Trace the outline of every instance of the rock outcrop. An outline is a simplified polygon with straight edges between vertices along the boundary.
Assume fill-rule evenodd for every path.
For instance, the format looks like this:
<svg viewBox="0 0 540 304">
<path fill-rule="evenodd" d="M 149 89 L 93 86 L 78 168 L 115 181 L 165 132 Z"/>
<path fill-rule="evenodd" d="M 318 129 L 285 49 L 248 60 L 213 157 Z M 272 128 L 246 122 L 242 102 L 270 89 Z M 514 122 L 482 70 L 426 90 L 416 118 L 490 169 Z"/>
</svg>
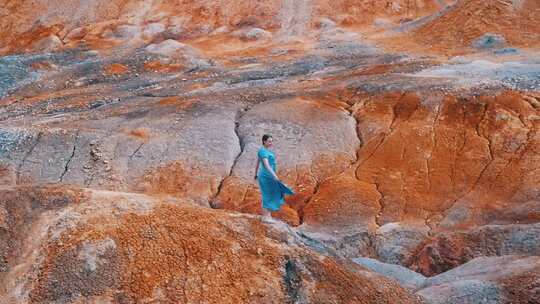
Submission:
<svg viewBox="0 0 540 304">
<path fill-rule="evenodd" d="M 330 255 L 317 253 L 304 244 L 301 237 L 285 225 L 265 226 L 257 218 L 208 209 L 170 198 L 154 198 L 143 195 L 72 188 L 11 188 L 2 190 L 1 209 L 7 211 L 6 223 L 2 227 L 1 247 L 2 259 L 1 289 L 0 300 L 4 303 L 100 302 L 131 303 L 140 301 L 230 303 L 284 303 L 291 302 L 314 303 L 324 302 L 355 303 L 420 303 L 418 298 L 390 281 L 372 276 L 349 262 L 337 260 Z"/>
<path fill-rule="evenodd" d="M 502 256 L 503 257 L 478 258 L 471 261 L 466 264 L 440 275 L 427 279 L 427 287 L 417 292 L 429 303 L 535 303 L 540 295 L 539 283 L 540 275 L 540 261 L 538 257 Z"/>
<path fill-rule="evenodd" d="M 26 51 L 37 51 L 32 48 L 33 42 L 54 34 L 69 47 L 89 44 L 96 48 L 101 48 L 120 44 L 133 43 L 133 40 L 150 41 L 155 38 L 170 38 L 174 39 L 204 35 L 223 26 L 242 27 L 255 27 L 272 30 L 281 29 L 279 37 L 285 38 L 283 34 L 301 36 L 308 34 L 310 27 L 316 23 L 317 18 L 331 18 L 343 25 L 368 24 L 374 17 L 383 16 L 398 20 L 402 18 L 414 18 L 427 15 L 440 10 L 447 1 L 426 0 L 411 2 L 403 0 L 387 2 L 369 0 L 352 3 L 344 0 L 330 2 L 325 0 L 310 1 L 267 0 L 254 3 L 242 1 L 211 1 L 181 2 L 170 0 L 163 0 L 151 2 L 125 1 L 108 1 L 94 0 L 82 3 L 63 0 L 51 1 L 8 1 L 0 10 L 3 17 L 0 23 L 0 53 Z M 257 33 L 253 32 L 245 38 L 260 36 L 261 32 Z"/>
<path fill-rule="evenodd" d="M 464 50 L 472 46 L 474 41 L 489 33 L 496 33 L 498 41 L 502 35 L 512 46 L 527 47 L 538 47 L 540 27 L 535 21 L 540 13 L 540 4 L 535 0 L 501 1 L 490 2 L 474 0 L 462 0 L 456 2 L 453 8 L 438 18 L 432 20 L 418 29 L 414 35 L 416 39 L 437 49 L 451 53 L 464 53 Z"/>
<path fill-rule="evenodd" d="M 309 1 L 305 0 L 231 1 L 11 1 L 0 9 L 0 218 L 0 303 L 136 303 L 141 302 L 252 303 L 420 303 L 489 303 L 533 303 L 537 300 L 540 247 L 540 66 L 537 33 L 538 6 L 535 1 Z M 296 192 L 274 216 L 282 221 L 268 226 L 260 223 L 261 199 L 255 175 L 256 153 L 266 132 L 273 136 L 279 177 Z M 494 34 L 503 36 L 506 44 L 497 44 Z"/>
</svg>

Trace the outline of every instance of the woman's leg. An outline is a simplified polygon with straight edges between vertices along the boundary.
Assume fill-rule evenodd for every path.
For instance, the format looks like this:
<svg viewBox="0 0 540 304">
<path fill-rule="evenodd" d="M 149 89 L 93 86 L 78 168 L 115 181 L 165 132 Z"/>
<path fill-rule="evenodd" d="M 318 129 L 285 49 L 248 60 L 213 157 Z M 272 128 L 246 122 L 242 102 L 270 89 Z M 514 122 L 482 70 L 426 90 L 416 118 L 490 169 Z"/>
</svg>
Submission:
<svg viewBox="0 0 540 304">
<path fill-rule="evenodd" d="M 262 220 L 266 222 L 270 222 L 273 221 L 270 210 L 267 209 L 263 207 L 262 210 Z"/>
<path fill-rule="evenodd" d="M 269 210 L 265 208 L 264 209 L 264 204 L 263 202 L 268 195 L 268 184 L 269 180 L 263 176 L 258 176 L 258 182 L 261 193 L 261 200 L 262 214 L 262 218 L 261 218 L 263 222 L 269 222 L 271 219 L 271 215 Z"/>
</svg>

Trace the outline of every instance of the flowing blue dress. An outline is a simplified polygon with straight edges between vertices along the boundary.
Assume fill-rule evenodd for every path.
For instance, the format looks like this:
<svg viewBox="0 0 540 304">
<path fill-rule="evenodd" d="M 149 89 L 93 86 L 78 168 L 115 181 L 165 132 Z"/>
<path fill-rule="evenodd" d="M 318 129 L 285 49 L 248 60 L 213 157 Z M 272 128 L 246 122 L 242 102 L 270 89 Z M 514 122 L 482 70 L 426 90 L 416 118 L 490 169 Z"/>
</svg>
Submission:
<svg viewBox="0 0 540 304">
<path fill-rule="evenodd" d="M 267 158 L 272 169 L 276 172 L 276 162 L 274 153 L 264 147 L 261 147 L 258 152 L 259 168 L 257 175 L 259 186 L 262 196 L 262 202 L 263 208 L 273 211 L 277 211 L 284 203 L 284 195 L 293 195 L 294 193 L 291 189 L 284 184 L 274 179 L 273 175 L 264 167 L 263 158 Z"/>
</svg>

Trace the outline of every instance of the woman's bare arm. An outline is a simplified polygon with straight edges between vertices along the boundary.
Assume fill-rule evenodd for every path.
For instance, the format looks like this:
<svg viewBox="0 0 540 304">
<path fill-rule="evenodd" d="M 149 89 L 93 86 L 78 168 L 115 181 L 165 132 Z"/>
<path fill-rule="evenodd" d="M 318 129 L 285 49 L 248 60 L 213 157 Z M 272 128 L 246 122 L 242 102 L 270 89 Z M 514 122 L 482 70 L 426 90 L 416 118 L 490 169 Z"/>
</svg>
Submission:
<svg viewBox="0 0 540 304">
<path fill-rule="evenodd" d="M 273 170 L 270 165 L 267 158 L 263 158 L 263 163 L 266 169 L 273 175 L 276 180 L 280 180 L 279 179 L 277 175 Z"/>
<path fill-rule="evenodd" d="M 256 165 L 254 177 L 256 180 L 257 176 L 257 175 L 259 167 L 259 160 L 257 157 L 256 164 Z"/>
</svg>

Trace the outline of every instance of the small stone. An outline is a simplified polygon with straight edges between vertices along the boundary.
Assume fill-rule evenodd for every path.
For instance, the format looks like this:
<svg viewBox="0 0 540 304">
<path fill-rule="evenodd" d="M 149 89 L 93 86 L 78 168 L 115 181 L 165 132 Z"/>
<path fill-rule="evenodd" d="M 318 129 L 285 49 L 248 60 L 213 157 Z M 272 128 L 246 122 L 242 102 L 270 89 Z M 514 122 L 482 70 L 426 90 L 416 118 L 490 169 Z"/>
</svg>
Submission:
<svg viewBox="0 0 540 304">
<path fill-rule="evenodd" d="M 337 24 L 333 21 L 327 18 L 321 18 L 316 22 L 316 26 L 321 29 L 331 29 L 335 27 L 336 25 Z"/>
<path fill-rule="evenodd" d="M 477 49 L 483 49 L 498 48 L 502 47 L 506 44 L 506 40 L 503 35 L 491 33 L 486 33 L 473 41 L 472 46 Z"/>
<path fill-rule="evenodd" d="M 0 206 L 0 228 L 7 230 L 8 230 L 9 226 L 8 225 L 8 214 L 6 210 L 3 206 Z"/>
<path fill-rule="evenodd" d="M 59 37 L 55 35 L 50 35 L 46 37 L 39 40 L 32 45 L 33 50 L 43 52 L 48 52 L 53 51 L 57 49 L 63 45 L 63 44 Z"/>
<path fill-rule="evenodd" d="M 151 37 L 157 34 L 161 33 L 165 31 L 165 27 L 163 24 L 159 23 L 151 23 L 146 26 L 143 31 L 143 35 L 147 37 Z"/>
<path fill-rule="evenodd" d="M 263 29 L 259 28 L 252 28 L 252 29 L 245 31 L 241 31 L 241 32 L 237 34 L 241 40 L 248 41 L 253 41 L 258 40 L 267 39 L 271 38 L 272 34 L 267 31 Z"/>
<path fill-rule="evenodd" d="M 131 25 L 122 25 L 118 27 L 117 27 L 114 33 L 117 38 L 126 39 L 133 39 L 138 38 L 141 34 L 141 30 L 139 26 Z"/>
</svg>

